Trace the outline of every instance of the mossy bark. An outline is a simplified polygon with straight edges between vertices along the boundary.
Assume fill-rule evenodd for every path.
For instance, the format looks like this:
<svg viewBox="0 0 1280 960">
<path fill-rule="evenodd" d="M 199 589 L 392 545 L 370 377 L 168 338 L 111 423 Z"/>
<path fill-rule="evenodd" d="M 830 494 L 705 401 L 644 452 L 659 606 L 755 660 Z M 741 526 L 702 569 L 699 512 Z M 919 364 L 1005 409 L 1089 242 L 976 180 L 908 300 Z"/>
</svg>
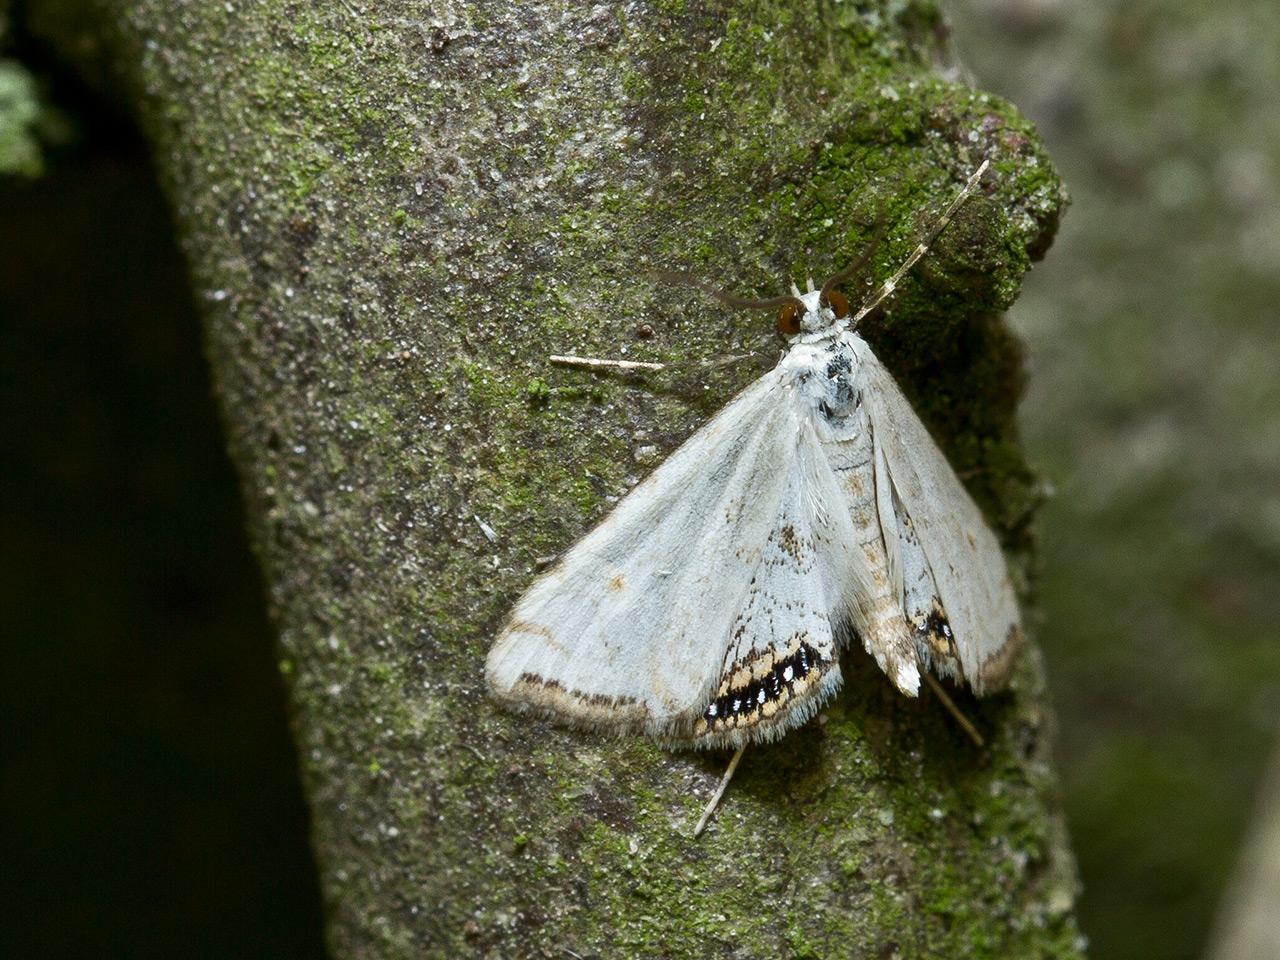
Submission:
<svg viewBox="0 0 1280 960">
<path fill-rule="evenodd" d="M 815 721 L 775 746 L 749 750 L 715 825 L 697 841 L 689 833 L 725 759 L 594 737 L 507 715 L 485 698 L 481 668 L 492 634 L 542 558 L 563 549 L 704 418 L 778 358 L 770 321 L 645 281 L 647 267 L 680 267 L 738 290 L 772 294 L 790 277 L 831 272 L 853 257 L 883 219 L 889 228 L 874 260 L 882 277 L 983 156 L 994 173 L 868 332 L 1025 570 L 1037 487 L 1013 437 L 1021 351 L 999 322 L 1032 258 L 1049 244 L 1064 195 L 1032 129 L 1009 105 L 953 79 L 940 12 L 932 2 L 653 2 L 203 2 L 99 0 L 87 7 L 154 145 L 206 312 L 208 352 L 279 630 L 336 956 L 1077 957 L 1072 865 L 1054 803 L 1037 658 L 1025 656 L 1011 693 L 964 705 L 989 737 L 987 749 L 973 749 L 932 699 L 902 699 L 861 653 L 848 654 L 846 691 Z M 663 360 L 670 374 L 613 380 L 547 367 L 556 351 Z M 75 53 L 77 16 L 50 15 L 51 32 Z"/>
</svg>

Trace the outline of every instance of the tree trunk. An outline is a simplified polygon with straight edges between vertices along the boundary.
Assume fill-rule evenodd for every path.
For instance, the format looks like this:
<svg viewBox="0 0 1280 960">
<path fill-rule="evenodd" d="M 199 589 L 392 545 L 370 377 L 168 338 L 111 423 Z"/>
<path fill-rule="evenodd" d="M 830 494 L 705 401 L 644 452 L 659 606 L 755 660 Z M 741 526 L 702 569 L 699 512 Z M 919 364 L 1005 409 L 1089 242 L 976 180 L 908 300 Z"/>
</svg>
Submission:
<svg viewBox="0 0 1280 960">
<path fill-rule="evenodd" d="M 886 223 L 874 264 L 883 278 L 984 156 L 994 173 L 867 332 L 1026 571 L 1037 484 L 1016 446 L 1012 413 L 1021 385 L 1021 348 L 999 323 L 1032 257 L 1048 247 L 1064 196 L 1031 127 L 1009 105 L 953 79 L 940 12 L 928 0 L 697 2 L 205 2 L 101 0 L 85 5 L 30 0 L 31 18 L 71 57 L 94 56 L 78 31 L 90 22 L 153 144 L 205 309 L 208 349 L 289 678 L 334 954 L 341 957 L 1078 957 L 1073 872 L 1054 798 L 1038 659 L 1026 654 L 1010 694 L 961 703 L 989 738 L 976 750 L 933 698 L 903 699 L 860 651 L 847 655 L 845 691 L 818 719 L 775 746 L 749 749 L 713 826 L 698 840 L 690 831 L 727 757 L 664 751 L 640 739 L 610 740 L 508 715 L 485 697 L 482 664 L 493 634 L 543 558 L 562 550 L 715 409 L 778 359 L 771 319 L 648 282 L 647 268 L 680 268 L 740 292 L 773 296 L 791 279 L 838 270 Z M 548 367 L 547 355 L 567 352 L 666 361 L 668 373 L 614 379 Z"/>
<path fill-rule="evenodd" d="M 1266 960 L 1280 955 L 1280 920 L 1275 907 L 1280 900 L 1280 747 L 1277 747 L 1259 789 L 1253 822 L 1242 844 L 1239 862 L 1219 909 L 1216 925 L 1205 955 L 1207 960 Z"/>
</svg>

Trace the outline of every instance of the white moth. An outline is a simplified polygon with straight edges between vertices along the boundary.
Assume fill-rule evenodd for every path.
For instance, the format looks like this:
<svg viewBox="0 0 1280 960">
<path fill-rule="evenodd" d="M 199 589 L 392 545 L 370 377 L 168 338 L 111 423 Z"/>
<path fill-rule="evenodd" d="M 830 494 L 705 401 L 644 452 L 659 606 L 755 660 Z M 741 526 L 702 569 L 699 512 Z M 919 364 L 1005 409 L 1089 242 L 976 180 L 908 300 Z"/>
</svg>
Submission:
<svg viewBox="0 0 1280 960">
<path fill-rule="evenodd" d="M 790 335 L 788 351 L 776 367 L 747 387 L 692 436 L 526 591 L 490 651 L 485 674 L 492 695 L 518 709 L 533 709 L 580 726 L 612 732 L 646 734 L 668 747 L 737 747 L 721 793 L 746 744 L 774 740 L 809 719 L 841 686 L 840 651 L 852 639 L 860 642 L 900 692 L 914 697 L 928 671 L 966 683 L 979 696 L 1004 685 L 1021 642 L 1018 606 L 1001 549 L 979 510 L 888 372 L 854 329 L 888 295 L 946 224 L 987 167 L 985 161 L 901 268 L 853 316 L 835 285 L 853 272 L 852 266 L 817 289 L 751 306 L 781 305 L 780 326 Z"/>
</svg>

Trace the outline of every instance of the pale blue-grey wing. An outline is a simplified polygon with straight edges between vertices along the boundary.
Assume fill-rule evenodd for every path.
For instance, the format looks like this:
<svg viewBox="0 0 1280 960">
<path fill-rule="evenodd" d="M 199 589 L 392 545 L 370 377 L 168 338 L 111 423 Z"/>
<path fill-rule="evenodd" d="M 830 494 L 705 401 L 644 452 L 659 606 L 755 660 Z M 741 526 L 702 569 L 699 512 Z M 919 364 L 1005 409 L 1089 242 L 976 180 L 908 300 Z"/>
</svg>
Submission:
<svg viewBox="0 0 1280 960">
<path fill-rule="evenodd" d="M 688 738 L 719 680 L 735 617 L 747 604 L 753 579 L 778 510 L 797 445 L 780 372 L 775 369 L 746 388 L 620 501 L 612 512 L 572 547 L 552 569 L 537 578 L 517 604 L 487 657 L 486 678 L 492 694 L 517 708 L 531 708 L 588 727 L 645 733 L 664 740 Z"/>
<path fill-rule="evenodd" d="M 744 602 L 733 618 L 716 688 L 692 730 L 697 745 L 742 746 L 747 742 L 772 741 L 809 719 L 842 684 L 837 637 L 840 623 L 848 618 L 855 594 L 849 583 L 866 579 L 859 569 L 853 529 L 839 488 L 814 429 L 811 406 L 796 404 L 789 432 L 796 454 L 773 466 L 784 479 L 783 489 Z"/>
<path fill-rule="evenodd" d="M 852 340 L 859 355 L 863 398 L 870 418 L 876 449 L 890 480 L 892 516 L 882 515 L 882 526 L 897 533 L 891 569 L 900 580 L 905 614 L 923 631 L 921 654 L 927 665 L 943 675 L 955 675 L 956 667 L 978 695 L 1004 686 L 1023 638 L 1016 596 L 999 543 L 967 491 L 893 379 L 862 339 L 855 336 Z"/>
</svg>

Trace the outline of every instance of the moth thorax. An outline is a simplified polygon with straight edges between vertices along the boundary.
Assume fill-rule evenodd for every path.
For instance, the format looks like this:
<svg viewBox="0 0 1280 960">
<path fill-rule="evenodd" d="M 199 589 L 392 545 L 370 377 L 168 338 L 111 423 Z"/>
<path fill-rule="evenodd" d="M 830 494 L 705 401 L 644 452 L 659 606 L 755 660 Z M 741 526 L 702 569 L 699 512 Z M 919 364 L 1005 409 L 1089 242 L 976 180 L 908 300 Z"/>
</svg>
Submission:
<svg viewBox="0 0 1280 960">
<path fill-rule="evenodd" d="M 822 396 L 818 405 L 820 412 L 829 419 L 846 417 L 858 407 L 859 397 L 855 379 L 856 361 L 849 351 L 837 348 L 827 355 L 822 375 L 817 378 L 822 390 Z"/>
<path fill-rule="evenodd" d="M 818 403 L 819 412 L 829 420 L 844 420 L 856 411 L 858 407 L 858 398 L 856 392 L 848 382 L 830 383 L 826 396 Z"/>
</svg>

